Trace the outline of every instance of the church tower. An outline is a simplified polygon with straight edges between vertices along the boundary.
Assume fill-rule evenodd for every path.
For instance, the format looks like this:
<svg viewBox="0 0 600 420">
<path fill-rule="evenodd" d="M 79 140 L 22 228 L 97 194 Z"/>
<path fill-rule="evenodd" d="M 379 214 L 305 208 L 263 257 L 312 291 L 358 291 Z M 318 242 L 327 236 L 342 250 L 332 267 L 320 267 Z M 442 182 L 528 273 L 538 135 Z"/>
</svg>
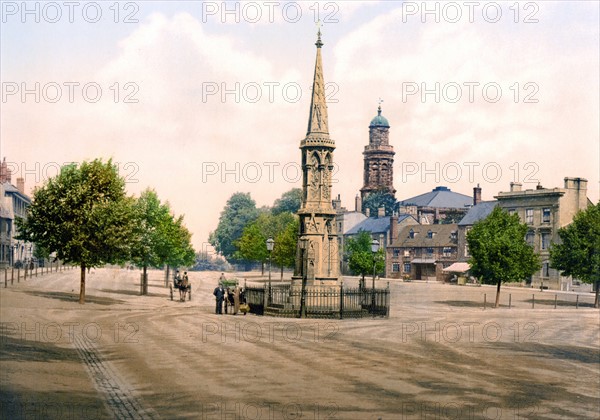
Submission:
<svg viewBox="0 0 600 420">
<path fill-rule="evenodd" d="M 332 187 L 333 153 L 335 149 L 335 142 L 329 137 L 327 110 L 321 53 L 322 43 L 320 29 L 316 45 L 317 49 L 311 102 L 306 136 L 300 144 L 303 177 L 301 206 L 298 212 L 300 220 L 300 234 L 298 242 L 294 280 L 306 279 L 307 284 L 332 284 L 336 282 L 339 275 L 338 250 L 338 242 L 335 219 L 336 211 L 332 205 Z"/>
<path fill-rule="evenodd" d="M 377 191 L 387 191 L 394 197 L 396 191 L 393 186 L 393 162 L 395 153 L 392 146 L 389 143 L 389 130 L 390 126 L 388 121 L 385 117 L 381 115 L 382 112 L 380 104 L 378 108 L 378 114 L 371 121 L 369 128 L 369 144 L 365 146 L 364 153 L 364 184 L 360 191 L 363 204 L 370 193 Z"/>
</svg>

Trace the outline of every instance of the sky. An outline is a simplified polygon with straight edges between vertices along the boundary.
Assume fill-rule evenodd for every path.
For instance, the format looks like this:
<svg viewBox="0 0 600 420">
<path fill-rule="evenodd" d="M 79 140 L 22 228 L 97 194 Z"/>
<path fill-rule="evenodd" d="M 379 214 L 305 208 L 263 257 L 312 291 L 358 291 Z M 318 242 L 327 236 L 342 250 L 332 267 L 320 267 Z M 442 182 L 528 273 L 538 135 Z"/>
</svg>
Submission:
<svg viewBox="0 0 600 420">
<path fill-rule="evenodd" d="M 217 227 L 219 216 L 228 198 L 236 192 L 249 192 L 259 206 L 269 206 L 286 191 L 301 186 L 299 143 L 306 136 L 318 25 L 322 31 L 324 75 L 327 89 L 330 136 L 336 142 L 333 195 L 340 194 L 343 206 L 354 209 L 354 198 L 362 186 L 363 150 L 368 141 L 368 126 L 379 104 L 390 123 L 390 143 L 395 148 L 394 179 L 397 199 L 409 198 L 442 186 L 470 196 L 475 185 L 481 184 L 483 200 L 491 200 L 499 191 L 508 191 L 510 182 L 521 182 L 524 188 L 563 187 L 565 176 L 587 178 L 589 199 L 598 202 L 600 182 L 600 86 L 599 1 L 469 2 L 354 1 L 256 2 L 169 1 L 25 2 L 1 1 L 0 61 L 0 151 L 16 177 L 24 177 L 28 193 L 54 175 L 62 164 L 100 158 L 115 161 L 131 195 L 152 187 L 177 215 L 184 214 L 196 251 L 207 250 L 208 234 Z"/>
</svg>

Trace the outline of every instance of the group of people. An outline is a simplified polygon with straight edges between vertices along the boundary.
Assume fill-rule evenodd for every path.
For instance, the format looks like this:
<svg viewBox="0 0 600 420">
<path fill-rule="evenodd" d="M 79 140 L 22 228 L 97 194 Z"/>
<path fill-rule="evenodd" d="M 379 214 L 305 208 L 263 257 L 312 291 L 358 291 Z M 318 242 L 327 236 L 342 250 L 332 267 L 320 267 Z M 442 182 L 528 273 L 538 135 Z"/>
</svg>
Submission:
<svg viewBox="0 0 600 420">
<path fill-rule="evenodd" d="M 179 270 L 177 270 L 174 277 L 174 287 L 179 290 L 180 297 L 180 301 L 185 301 L 186 296 L 190 288 L 188 275 L 187 274 L 187 270 L 181 277 Z"/>
<path fill-rule="evenodd" d="M 225 280 L 223 272 L 219 280 L 219 285 L 214 289 L 213 294 L 216 300 L 216 307 L 215 314 L 222 314 L 224 305 L 226 315 L 228 312 L 228 308 L 230 308 L 233 315 L 236 315 L 241 310 L 245 316 L 247 307 L 244 289 L 241 289 L 236 285 L 233 289 L 229 287 L 225 288 L 223 284 Z"/>
</svg>

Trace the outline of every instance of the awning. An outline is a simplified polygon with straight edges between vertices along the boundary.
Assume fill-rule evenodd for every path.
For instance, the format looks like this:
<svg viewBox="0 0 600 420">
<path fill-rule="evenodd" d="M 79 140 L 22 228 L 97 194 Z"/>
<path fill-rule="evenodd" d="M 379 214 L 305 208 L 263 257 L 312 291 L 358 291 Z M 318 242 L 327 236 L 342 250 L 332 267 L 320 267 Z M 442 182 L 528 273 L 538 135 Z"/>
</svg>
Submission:
<svg viewBox="0 0 600 420">
<path fill-rule="evenodd" d="M 455 263 L 454 263 L 448 267 L 443 269 L 442 271 L 447 272 L 452 272 L 463 273 L 469 270 L 471 268 L 470 267 L 469 263 L 465 262 L 457 262 Z"/>
<path fill-rule="evenodd" d="M 413 264 L 435 264 L 435 260 L 434 259 L 416 258 L 410 261 Z"/>
</svg>

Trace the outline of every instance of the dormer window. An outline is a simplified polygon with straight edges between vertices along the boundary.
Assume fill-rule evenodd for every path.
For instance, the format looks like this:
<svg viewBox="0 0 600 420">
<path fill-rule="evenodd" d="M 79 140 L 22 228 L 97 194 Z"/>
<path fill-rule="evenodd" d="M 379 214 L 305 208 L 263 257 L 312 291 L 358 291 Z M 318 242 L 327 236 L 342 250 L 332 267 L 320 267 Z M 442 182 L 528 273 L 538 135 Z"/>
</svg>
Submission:
<svg viewBox="0 0 600 420">
<path fill-rule="evenodd" d="M 430 229 L 427 233 L 427 238 L 431 239 L 432 237 L 433 239 L 434 234 Z"/>
<path fill-rule="evenodd" d="M 415 235 L 415 233 L 413 229 L 410 229 L 409 234 L 409 238 L 414 239 Z"/>
</svg>

